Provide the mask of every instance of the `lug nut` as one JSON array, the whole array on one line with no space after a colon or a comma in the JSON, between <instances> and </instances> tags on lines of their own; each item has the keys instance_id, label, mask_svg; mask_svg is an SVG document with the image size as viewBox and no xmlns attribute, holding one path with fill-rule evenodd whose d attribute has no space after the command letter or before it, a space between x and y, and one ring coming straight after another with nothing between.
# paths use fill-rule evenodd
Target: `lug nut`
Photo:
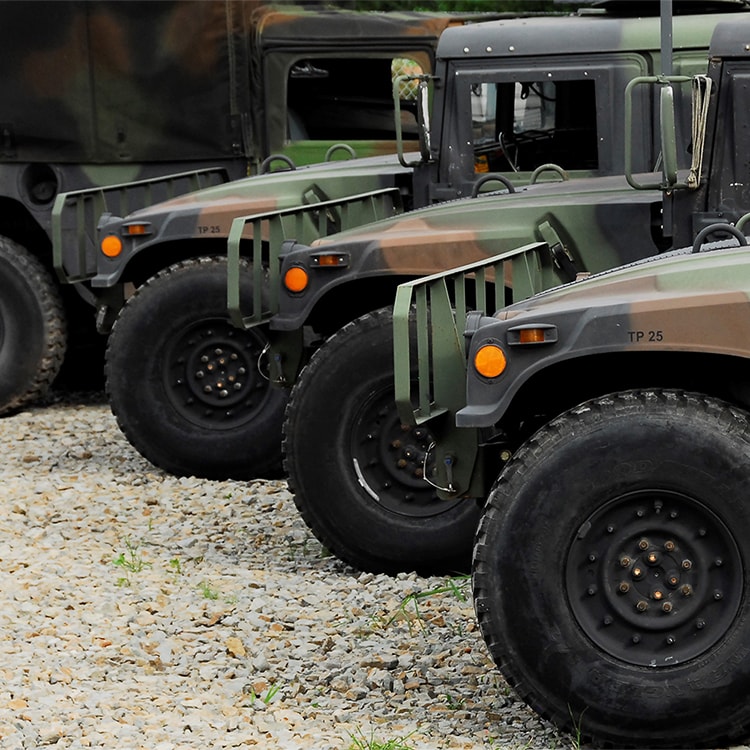
<instances>
[{"instance_id":1,"label":"lug nut","mask_svg":"<svg viewBox=\"0 0 750 750\"><path fill-rule=\"evenodd\" d=\"M672 611L673 607L673 606L670 601L666 601L662 603L662 610L663 612L668 613Z\"/></svg>"},{"instance_id":2,"label":"lug nut","mask_svg":"<svg viewBox=\"0 0 750 750\"><path fill-rule=\"evenodd\" d=\"M639 600L636 604L636 610L639 612L645 612L648 608L648 602L644 600Z\"/></svg>"},{"instance_id":3,"label":"lug nut","mask_svg":"<svg viewBox=\"0 0 750 750\"><path fill-rule=\"evenodd\" d=\"M643 570L639 567L637 567L633 569L632 574L633 578L638 579L642 578L643 576Z\"/></svg>"},{"instance_id":4,"label":"lug nut","mask_svg":"<svg viewBox=\"0 0 750 750\"><path fill-rule=\"evenodd\" d=\"M684 570L688 570L692 569L692 561L688 559L686 559L682 561L682 567Z\"/></svg>"},{"instance_id":5,"label":"lug nut","mask_svg":"<svg viewBox=\"0 0 750 750\"><path fill-rule=\"evenodd\" d=\"M689 584L684 584L680 589L681 594L686 597L691 596L693 593L693 589L691 585Z\"/></svg>"},{"instance_id":6,"label":"lug nut","mask_svg":"<svg viewBox=\"0 0 750 750\"><path fill-rule=\"evenodd\" d=\"M627 593L630 589L630 585L627 581L623 581L619 584L618 588L619 592L623 594Z\"/></svg>"},{"instance_id":7,"label":"lug nut","mask_svg":"<svg viewBox=\"0 0 750 750\"><path fill-rule=\"evenodd\" d=\"M631 563L631 559L627 556L623 556L620 560L620 566L624 568L625 568L629 567Z\"/></svg>"},{"instance_id":8,"label":"lug nut","mask_svg":"<svg viewBox=\"0 0 750 750\"><path fill-rule=\"evenodd\" d=\"M638 548L643 551L644 551L648 548L649 544L648 540L644 538L642 538L638 543Z\"/></svg>"}]
</instances>

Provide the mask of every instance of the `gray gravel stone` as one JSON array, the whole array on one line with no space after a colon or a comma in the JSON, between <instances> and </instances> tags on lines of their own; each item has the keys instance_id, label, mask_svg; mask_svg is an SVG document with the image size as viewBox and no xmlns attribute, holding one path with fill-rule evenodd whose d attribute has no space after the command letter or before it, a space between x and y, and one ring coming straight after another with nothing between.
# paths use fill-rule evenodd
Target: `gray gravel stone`
<instances>
[{"instance_id":1,"label":"gray gravel stone","mask_svg":"<svg viewBox=\"0 0 750 750\"><path fill-rule=\"evenodd\" d=\"M571 743L517 699L494 668L476 628L468 588L466 601L448 593L419 600L419 615L405 597L439 588L443 580L404 575L393 578L354 571L327 554L299 519L284 481L218 482L169 476L151 466L126 443L101 395L58 397L0 421L4 454L0 474L0 748L27 750L40 747L175 750L236 748L348 750L354 737L384 741L402 737L413 750L475 748L570 748Z\"/></svg>"}]
</instances>

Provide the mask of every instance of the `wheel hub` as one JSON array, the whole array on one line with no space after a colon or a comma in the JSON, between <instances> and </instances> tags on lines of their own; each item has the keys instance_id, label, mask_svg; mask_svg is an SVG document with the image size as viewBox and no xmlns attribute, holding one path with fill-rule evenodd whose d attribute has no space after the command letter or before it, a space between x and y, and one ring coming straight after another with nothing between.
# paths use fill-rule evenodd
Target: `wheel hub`
<instances>
[{"instance_id":1,"label":"wheel hub","mask_svg":"<svg viewBox=\"0 0 750 750\"><path fill-rule=\"evenodd\" d=\"M705 652L724 635L738 611L743 589L742 561L730 531L720 518L700 502L683 494L660 491L640 491L615 499L593 513L581 527L569 551L566 568L567 585L571 607L581 627L598 646L611 655L633 664L664 668L685 661Z\"/></svg>"},{"instance_id":2,"label":"wheel hub","mask_svg":"<svg viewBox=\"0 0 750 750\"><path fill-rule=\"evenodd\" d=\"M363 405L353 426L351 448L355 471L360 485L377 502L391 511L409 516L432 516L447 511L460 501L441 500L425 479L425 469L429 478L434 472L434 461L430 460L429 450L434 438L425 427L415 427L401 423L394 403L392 389L371 398Z\"/></svg>"},{"instance_id":3,"label":"wheel hub","mask_svg":"<svg viewBox=\"0 0 750 750\"><path fill-rule=\"evenodd\" d=\"M167 354L165 369L166 388L172 402L179 414L198 426L212 428L231 428L249 421L262 406L263 398L270 385L258 372L258 361L263 350L263 342L254 333L237 329L226 321L203 321L191 327L179 336Z\"/></svg>"}]
</instances>

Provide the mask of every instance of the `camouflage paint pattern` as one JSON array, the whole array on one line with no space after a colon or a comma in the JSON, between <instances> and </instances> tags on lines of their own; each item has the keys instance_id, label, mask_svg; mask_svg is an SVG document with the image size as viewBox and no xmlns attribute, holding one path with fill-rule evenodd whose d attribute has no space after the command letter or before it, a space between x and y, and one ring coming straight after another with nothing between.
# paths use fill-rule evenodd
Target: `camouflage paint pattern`
<instances>
[{"instance_id":1,"label":"camouflage paint pattern","mask_svg":"<svg viewBox=\"0 0 750 750\"><path fill-rule=\"evenodd\" d=\"M202 254L201 241L227 238L230 217L244 216L306 203L302 196L312 188L318 197L337 198L378 188L397 186L403 191L405 208L424 202L426 192L432 193L432 202L468 195L475 180L473 146L465 141L456 119L470 114L459 114L448 108L456 106L452 101L434 106L446 119L435 124L440 150L436 164L421 165L414 170L400 166L395 158L386 157L375 166L375 161L361 165L340 161L293 175L281 172L257 176L222 188L196 193L176 203L164 203L125 219L149 220L154 230L148 239L126 239L126 249L117 261L93 256L88 264L100 268L93 287L98 288L130 280L127 268L134 258L148 251L148 258L139 257L139 264L155 273L161 266L159 251L179 240L185 256ZM535 54L549 55L550 64L568 64L574 54L593 69L607 68L620 51L635 75L651 72L658 66L658 18L612 18L593 15L584 17L509 19L445 29L438 44L438 72L446 77L450 67L472 61L482 69L497 63L527 69ZM624 172L621 120L622 90L626 82L619 73L610 84L617 89L601 93L600 174L616 174ZM675 19L676 61L682 54L689 69L705 66L705 54L712 26L727 14L710 14L695 18L687 16ZM642 112L642 160L649 165L654 158L650 111ZM115 217L103 228L101 235L121 232L122 222ZM588 52L578 36L582 28L595 27L596 33L584 35L591 48ZM530 171L512 175L512 179L522 184L529 181ZM485 43L491 37L493 45L471 46L465 52L470 37ZM276 17L273 30L286 28L281 16ZM519 57L516 48L524 43L528 57ZM395 272L389 265L383 266L385 276ZM86 252L98 256L95 244ZM62 247L63 257L70 248ZM591 174L571 172L573 176ZM605 56L596 64L599 53Z\"/></svg>"},{"instance_id":2,"label":"camouflage paint pattern","mask_svg":"<svg viewBox=\"0 0 750 750\"><path fill-rule=\"evenodd\" d=\"M463 427L485 427L499 422L530 377L567 360L581 359L581 366L597 368L597 357L606 354L636 352L689 352L750 360L750 258L745 247L696 252L683 251L611 271L549 291L504 309L492 319L486 318L472 337L469 362L478 348L489 341L500 343L506 353L508 365L504 373L493 380L479 376L470 365L467 376L467 406L456 413L456 424ZM508 345L508 331L520 325L554 325L557 340L537 345ZM605 381L602 393L607 392L608 385Z\"/></svg>"},{"instance_id":3,"label":"camouflage paint pattern","mask_svg":"<svg viewBox=\"0 0 750 750\"><path fill-rule=\"evenodd\" d=\"M310 248L293 249L283 259L281 274L293 266L314 268L311 258L321 252L347 255L349 267L311 270L311 284L303 293L282 293L279 303L279 313L271 319L271 329L292 330L305 323L324 296L351 283L345 294L354 301L358 293L358 285L374 278L391 277L391 284L480 260L534 241L545 239L543 225L550 224L571 256L577 273L595 272L658 253L665 248L657 243L658 232L654 232L661 204L661 194L657 191L634 192L622 177L576 179L568 183L539 184L521 189L515 193L464 199L420 210L316 241ZM545 280L547 288L572 279L564 274L553 271Z\"/></svg>"},{"instance_id":4,"label":"camouflage paint pattern","mask_svg":"<svg viewBox=\"0 0 750 750\"><path fill-rule=\"evenodd\" d=\"M343 11L310 12L287 4L282 11L259 0L153 0L149 2L36 0L28 3L1 2L0 54L5 75L2 87L2 160L105 164L110 163L212 159L244 156L249 164L281 148L286 126L285 97L278 81L285 82L293 60L310 50L319 55L348 43L350 54L358 49L379 56L393 49L413 50L428 69L442 29L462 21L442 14L372 14ZM272 63L279 66L279 80L265 67Z\"/></svg>"}]
</instances>

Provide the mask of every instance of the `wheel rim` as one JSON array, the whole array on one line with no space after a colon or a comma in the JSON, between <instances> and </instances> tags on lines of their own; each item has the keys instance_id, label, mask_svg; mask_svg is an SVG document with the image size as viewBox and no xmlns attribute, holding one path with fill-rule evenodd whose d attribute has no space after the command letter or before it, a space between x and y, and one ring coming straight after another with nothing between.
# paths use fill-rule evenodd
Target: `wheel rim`
<instances>
[{"instance_id":1,"label":"wheel rim","mask_svg":"<svg viewBox=\"0 0 750 750\"><path fill-rule=\"evenodd\" d=\"M185 328L166 350L163 368L165 389L175 410L179 415L197 426L212 429L231 429L252 420L262 408L271 385L258 369L265 341L253 332L234 328L227 320L215 319L202 321Z\"/></svg>"},{"instance_id":2,"label":"wheel rim","mask_svg":"<svg viewBox=\"0 0 750 750\"><path fill-rule=\"evenodd\" d=\"M402 424L397 413L392 389L384 389L370 395L360 407L353 421L350 444L353 468L359 484L367 495L381 507L400 515L415 517L428 517L444 513L465 500L444 500L438 497L434 489L424 480L425 458L428 478L434 473L434 461L429 459L429 448L433 438L428 429Z\"/></svg>"},{"instance_id":3,"label":"wheel rim","mask_svg":"<svg viewBox=\"0 0 750 750\"><path fill-rule=\"evenodd\" d=\"M683 494L664 491L639 491L616 498L594 512L581 527L569 550L566 565L566 579L570 605L579 624L588 637L608 654L631 664L653 667L669 667L700 655L717 643L728 631L739 609L744 585L742 560L731 531L717 515L696 499Z\"/></svg>"}]
</instances>

